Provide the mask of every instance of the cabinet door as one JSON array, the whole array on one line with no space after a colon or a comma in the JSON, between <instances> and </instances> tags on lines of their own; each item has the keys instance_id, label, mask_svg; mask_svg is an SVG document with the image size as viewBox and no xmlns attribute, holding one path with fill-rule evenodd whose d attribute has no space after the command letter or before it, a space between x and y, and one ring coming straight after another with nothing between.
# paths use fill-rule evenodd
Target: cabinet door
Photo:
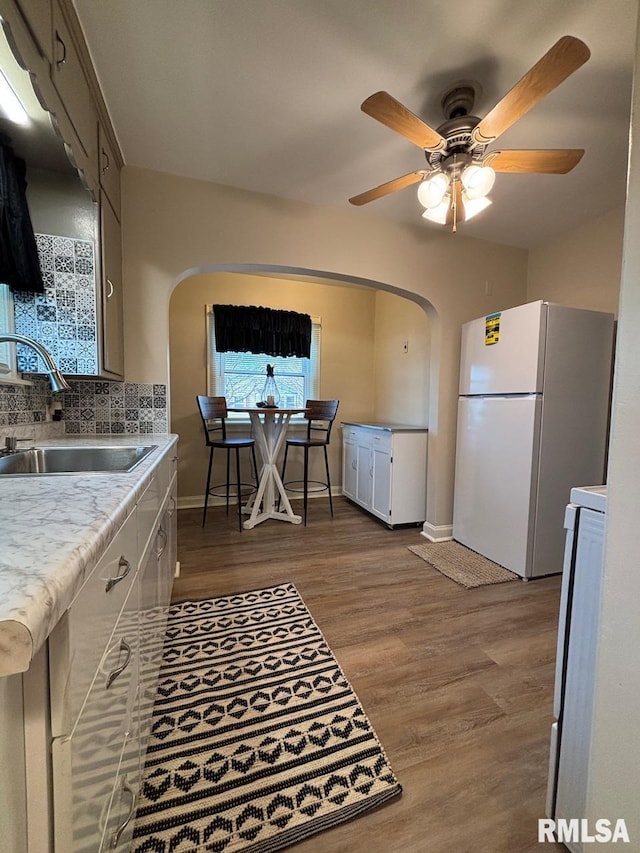
<instances>
[{"instance_id":1,"label":"cabinet door","mask_svg":"<svg viewBox=\"0 0 640 853\"><path fill-rule=\"evenodd\" d=\"M387 447L374 444L372 451L372 497L371 512L389 525L391 522L391 494L392 474L391 453Z\"/></svg>"},{"instance_id":2,"label":"cabinet door","mask_svg":"<svg viewBox=\"0 0 640 853\"><path fill-rule=\"evenodd\" d=\"M55 822L55 853L90 853L99 850L106 829L125 741L137 724L138 645L139 635L138 612L138 586L136 582L131 588L108 648L101 661L92 687L70 737L55 738L52 743L53 787Z\"/></svg>"},{"instance_id":3,"label":"cabinet door","mask_svg":"<svg viewBox=\"0 0 640 853\"><path fill-rule=\"evenodd\" d=\"M174 477L170 491L166 513L166 525L168 536L166 566L164 574L163 587L163 599L168 609L170 603L176 567L177 555L177 477Z\"/></svg>"},{"instance_id":4,"label":"cabinet door","mask_svg":"<svg viewBox=\"0 0 640 853\"><path fill-rule=\"evenodd\" d=\"M109 202L101 193L100 211L101 215L102 263L102 371L122 378L124 375L123 297L122 284L122 264L121 227Z\"/></svg>"},{"instance_id":5,"label":"cabinet door","mask_svg":"<svg viewBox=\"0 0 640 853\"><path fill-rule=\"evenodd\" d=\"M145 557L140 568L140 622L141 628L140 651L140 731L141 753L143 760L151 724L151 717L157 689L157 678L161 663L167 607L162 601L163 595L160 577L160 562L163 555L163 544L166 549L164 535L160 532L161 524L157 524L149 543Z\"/></svg>"},{"instance_id":6,"label":"cabinet door","mask_svg":"<svg viewBox=\"0 0 640 853\"><path fill-rule=\"evenodd\" d=\"M354 441L349 438L345 438L343 442L343 478L342 480L343 494L353 500L356 500L357 460L356 445Z\"/></svg>"},{"instance_id":7,"label":"cabinet door","mask_svg":"<svg viewBox=\"0 0 640 853\"><path fill-rule=\"evenodd\" d=\"M52 62L52 13L50 0L18 0L18 7L42 56L46 58L48 62Z\"/></svg>"},{"instance_id":8,"label":"cabinet door","mask_svg":"<svg viewBox=\"0 0 640 853\"><path fill-rule=\"evenodd\" d=\"M369 443L361 443L359 440L356 449L356 501L368 510L371 506L372 492L372 471L371 448Z\"/></svg>"},{"instance_id":9,"label":"cabinet door","mask_svg":"<svg viewBox=\"0 0 640 853\"><path fill-rule=\"evenodd\" d=\"M98 120L92 93L84 73L79 53L57 2L53 0L53 60L51 71L53 83L64 105L65 110L76 133L85 155L93 166L92 172L97 172Z\"/></svg>"},{"instance_id":10,"label":"cabinet door","mask_svg":"<svg viewBox=\"0 0 640 853\"><path fill-rule=\"evenodd\" d=\"M120 171L118 161L115 153L110 143L102 124L99 124L99 178L100 184L110 202L117 219L120 220L121 201L120 182Z\"/></svg>"}]
</instances>

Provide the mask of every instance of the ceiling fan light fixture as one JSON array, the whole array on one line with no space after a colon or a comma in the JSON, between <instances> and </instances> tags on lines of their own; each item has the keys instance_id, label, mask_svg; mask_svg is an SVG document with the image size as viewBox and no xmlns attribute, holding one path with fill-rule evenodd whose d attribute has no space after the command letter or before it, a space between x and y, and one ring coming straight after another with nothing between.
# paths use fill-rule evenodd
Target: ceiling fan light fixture
<instances>
[{"instance_id":1,"label":"ceiling fan light fixture","mask_svg":"<svg viewBox=\"0 0 640 853\"><path fill-rule=\"evenodd\" d=\"M418 188L417 194L419 202L428 210L432 210L437 208L441 205L449 187L449 179L447 175L442 172L436 172L421 182Z\"/></svg>"},{"instance_id":2,"label":"ceiling fan light fixture","mask_svg":"<svg viewBox=\"0 0 640 853\"><path fill-rule=\"evenodd\" d=\"M477 199L485 197L492 189L495 179L495 171L489 166L480 166L476 164L471 164L462 171L461 180L464 189L469 200Z\"/></svg>"},{"instance_id":3,"label":"ceiling fan light fixture","mask_svg":"<svg viewBox=\"0 0 640 853\"><path fill-rule=\"evenodd\" d=\"M438 224L445 225L447 222L451 201L451 197L448 192L442 199L438 205L434 207L425 209L422 215L425 219Z\"/></svg>"},{"instance_id":4,"label":"ceiling fan light fixture","mask_svg":"<svg viewBox=\"0 0 640 853\"><path fill-rule=\"evenodd\" d=\"M467 221L472 218L492 204L491 200L484 196L476 198L469 198L465 190L462 194L462 200L464 211L464 220Z\"/></svg>"}]
</instances>

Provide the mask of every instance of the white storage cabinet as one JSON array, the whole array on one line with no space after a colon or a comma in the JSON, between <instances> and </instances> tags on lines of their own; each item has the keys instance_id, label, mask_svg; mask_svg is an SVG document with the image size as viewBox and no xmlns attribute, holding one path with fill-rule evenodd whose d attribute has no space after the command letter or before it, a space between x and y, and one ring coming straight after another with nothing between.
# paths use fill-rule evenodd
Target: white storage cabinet
<instances>
[{"instance_id":1,"label":"white storage cabinet","mask_svg":"<svg viewBox=\"0 0 640 853\"><path fill-rule=\"evenodd\" d=\"M427 440L428 431L424 428L384 424L359 424L342 422L343 450L342 490L343 495L384 522L391 528L397 525L423 523L426 517Z\"/></svg>"},{"instance_id":2,"label":"white storage cabinet","mask_svg":"<svg viewBox=\"0 0 640 853\"><path fill-rule=\"evenodd\" d=\"M176 559L176 447L167 451L142 495L48 639L50 705L48 712L51 741L51 786L53 793L53 853L92 853L128 850L148 736ZM43 838L39 850L50 850Z\"/></svg>"}]
</instances>

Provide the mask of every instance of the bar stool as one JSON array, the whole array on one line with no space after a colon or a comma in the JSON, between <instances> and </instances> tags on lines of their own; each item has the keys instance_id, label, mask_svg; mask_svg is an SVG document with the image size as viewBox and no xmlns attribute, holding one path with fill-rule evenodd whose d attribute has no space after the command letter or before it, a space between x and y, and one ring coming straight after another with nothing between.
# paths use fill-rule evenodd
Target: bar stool
<instances>
[{"instance_id":1,"label":"bar stool","mask_svg":"<svg viewBox=\"0 0 640 853\"><path fill-rule=\"evenodd\" d=\"M285 451L282 470L282 478L284 487L289 491L303 493L304 507L304 526L307 522L308 488L310 483L317 487L312 490L318 492L328 490L331 518L334 514L333 509L327 448L330 442L331 428L337 412L339 400L307 400L306 405L307 432L306 437L292 437L286 439ZM285 472L289 447L300 447L304 448L303 481L297 480L285 481ZM324 452L326 475L326 481L308 480L308 470L309 450L313 447L322 447ZM302 482L302 489L298 486Z\"/></svg>"},{"instance_id":2,"label":"bar stool","mask_svg":"<svg viewBox=\"0 0 640 853\"><path fill-rule=\"evenodd\" d=\"M210 448L204 507L202 522L202 528L205 525L209 496L223 497L216 490L225 487L226 507L227 515L229 511L230 481L230 460L231 452L235 449L236 463L236 486L239 530L242 531L242 489L245 485L250 488L249 495L257 490L257 469L255 453L255 440L251 437L228 437L226 429L227 406L225 397L213 397L197 395L197 402L203 425L206 446ZM215 448L227 450L226 483L211 486L210 482L212 471L213 457ZM240 462L239 451L243 448L250 448L255 484L242 483L240 476Z\"/></svg>"}]
</instances>

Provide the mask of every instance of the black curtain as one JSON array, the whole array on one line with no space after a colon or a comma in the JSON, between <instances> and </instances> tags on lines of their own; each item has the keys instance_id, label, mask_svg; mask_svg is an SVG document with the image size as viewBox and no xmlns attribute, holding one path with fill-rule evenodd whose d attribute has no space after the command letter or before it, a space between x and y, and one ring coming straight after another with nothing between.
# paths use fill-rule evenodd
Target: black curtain
<instances>
[{"instance_id":1,"label":"black curtain","mask_svg":"<svg viewBox=\"0 0 640 853\"><path fill-rule=\"evenodd\" d=\"M23 291L41 293L45 291L37 250L35 238L26 199L26 164L23 160L15 156L9 138L0 132L0 282L7 284L12 291Z\"/></svg>"},{"instance_id":2,"label":"black curtain","mask_svg":"<svg viewBox=\"0 0 640 853\"><path fill-rule=\"evenodd\" d=\"M213 305L216 350L220 352L248 352L286 357L293 356L309 358L311 345L311 315L290 311L251 306Z\"/></svg>"}]
</instances>

